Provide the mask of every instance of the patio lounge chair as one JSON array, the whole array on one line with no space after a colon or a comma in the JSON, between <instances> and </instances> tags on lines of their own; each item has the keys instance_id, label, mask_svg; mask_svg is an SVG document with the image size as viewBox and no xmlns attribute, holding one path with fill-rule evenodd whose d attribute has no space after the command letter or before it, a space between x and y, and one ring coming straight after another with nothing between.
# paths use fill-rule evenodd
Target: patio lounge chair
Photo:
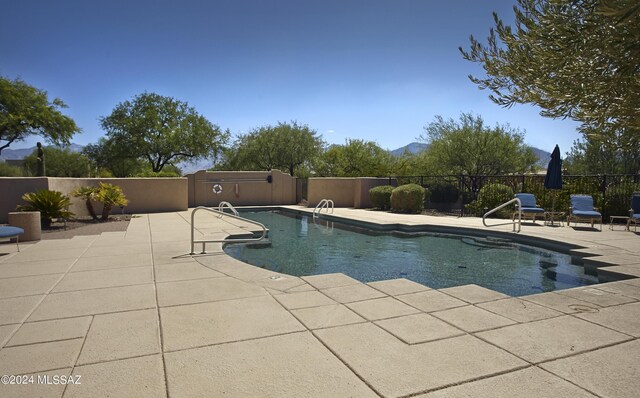
<instances>
[{"instance_id":1,"label":"patio lounge chair","mask_svg":"<svg viewBox=\"0 0 640 398\"><path fill-rule=\"evenodd\" d=\"M522 208L518 209L517 204L516 205L516 210L513 214L512 220L514 221L518 214L518 213L519 209L522 212L522 218L531 217L534 223L537 215L540 215L543 219L545 210L537 205L536 198L534 194L526 193L518 193L514 196L520 200Z\"/></svg>"},{"instance_id":2,"label":"patio lounge chair","mask_svg":"<svg viewBox=\"0 0 640 398\"><path fill-rule=\"evenodd\" d=\"M634 229L637 233L637 226L640 221L640 192L634 192L631 198L631 207L629 217L629 222L628 226L629 228L631 223L634 223Z\"/></svg>"},{"instance_id":3,"label":"patio lounge chair","mask_svg":"<svg viewBox=\"0 0 640 398\"><path fill-rule=\"evenodd\" d=\"M597 211L593 204L593 198L589 195L570 195L570 213L567 219L569 226L572 220L577 224L579 222L590 222L593 229L594 222L599 221L600 223L600 231L602 231L602 214Z\"/></svg>"},{"instance_id":4,"label":"patio lounge chair","mask_svg":"<svg viewBox=\"0 0 640 398\"><path fill-rule=\"evenodd\" d=\"M16 239L16 243L18 251L20 251L18 241L19 239L19 235L21 235L25 232L22 228L11 226L0 226L0 238L8 238L10 239L15 237Z\"/></svg>"}]
</instances>

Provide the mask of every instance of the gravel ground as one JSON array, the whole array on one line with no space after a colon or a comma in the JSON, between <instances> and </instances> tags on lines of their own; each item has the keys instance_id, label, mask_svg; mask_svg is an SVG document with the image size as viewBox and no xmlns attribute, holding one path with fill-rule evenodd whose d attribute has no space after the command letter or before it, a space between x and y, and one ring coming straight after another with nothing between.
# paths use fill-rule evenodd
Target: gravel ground
<instances>
[{"instance_id":1,"label":"gravel ground","mask_svg":"<svg viewBox=\"0 0 640 398\"><path fill-rule=\"evenodd\" d=\"M112 215L107 222L94 221L90 219L74 219L67 222L65 227L63 222L56 222L52 223L51 227L47 229L43 229L41 239L45 240L50 239L68 239L75 236L86 235L98 235L104 232L126 231L131 215Z\"/></svg>"}]
</instances>

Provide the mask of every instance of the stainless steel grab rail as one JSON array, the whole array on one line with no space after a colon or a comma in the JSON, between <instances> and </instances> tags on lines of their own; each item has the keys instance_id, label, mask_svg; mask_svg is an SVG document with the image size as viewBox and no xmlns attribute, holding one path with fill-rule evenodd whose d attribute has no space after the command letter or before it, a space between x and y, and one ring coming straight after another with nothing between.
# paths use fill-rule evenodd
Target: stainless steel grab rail
<instances>
[{"instance_id":1,"label":"stainless steel grab rail","mask_svg":"<svg viewBox=\"0 0 640 398\"><path fill-rule=\"evenodd\" d=\"M263 240L267 234L267 229L265 225L256 221L245 218L232 214L225 213L217 209L201 206L194 209L191 214L191 248L190 255L195 255L195 243L202 243L202 250L201 254L206 254L205 247L206 243L210 243L229 242L238 243L255 242ZM236 219L258 226L262 229L262 233L260 237L256 238L236 239L229 240L227 239L207 239L195 240L195 230L194 219L195 213L200 210L205 210L215 214L222 218L222 216L230 217Z\"/></svg>"},{"instance_id":2,"label":"stainless steel grab rail","mask_svg":"<svg viewBox=\"0 0 640 398\"><path fill-rule=\"evenodd\" d=\"M232 213L236 216L240 216L238 212L230 202L225 201L221 201L219 204L218 209L220 212L224 213L224 209L225 207L230 209ZM221 215L218 217L220 218L223 216Z\"/></svg>"},{"instance_id":3,"label":"stainless steel grab rail","mask_svg":"<svg viewBox=\"0 0 640 398\"><path fill-rule=\"evenodd\" d=\"M522 209L520 198L514 198L503 204L489 211L483 215L482 220L484 226L489 227L505 225L513 224L513 232L519 233L521 230L521 226L522 214L521 207ZM513 203L517 203L518 207L518 219L511 222L491 225L487 225L485 220L488 216L509 205ZM516 224L519 226L516 232Z\"/></svg>"},{"instance_id":4,"label":"stainless steel grab rail","mask_svg":"<svg viewBox=\"0 0 640 398\"><path fill-rule=\"evenodd\" d=\"M331 209L331 213L335 212L334 211L334 204L333 200L329 199L322 199L314 209L312 214L313 218L317 218L322 210L322 209L326 209L327 213L329 213L329 206Z\"/></svg>"}]
</instances>

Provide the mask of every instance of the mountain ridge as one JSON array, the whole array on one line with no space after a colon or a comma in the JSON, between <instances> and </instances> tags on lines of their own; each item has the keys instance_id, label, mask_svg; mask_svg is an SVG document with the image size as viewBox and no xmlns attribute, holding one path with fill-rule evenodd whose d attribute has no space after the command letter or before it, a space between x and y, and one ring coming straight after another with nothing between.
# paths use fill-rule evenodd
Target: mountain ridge
<instances>
[{"instance_id":1,"label":"mountain ridge","mask_svg":"<svg viewBox=\"0 0 640 398\"><path fill-rule=\"evenodd\" d=\"M5 160L20 160L30 155L38 148L34 146L29 148L23 148L13 149L9 147L2 150L2 152L0 155L0 161ZM73 152L80 152L85 146L73 143L72 143L68 146L50 146L57 148L66 148ZM47 146L44 145L45 151Z\"/></svg>"}]
</instances>

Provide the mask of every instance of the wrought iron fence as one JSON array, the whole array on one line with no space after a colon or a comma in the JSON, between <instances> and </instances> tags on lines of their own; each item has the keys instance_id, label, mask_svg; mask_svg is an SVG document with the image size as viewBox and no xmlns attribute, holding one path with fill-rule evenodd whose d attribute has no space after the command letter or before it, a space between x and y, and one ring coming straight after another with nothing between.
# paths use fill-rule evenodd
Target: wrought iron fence
<instances>
[{"instance_id":1,"label":"wrought iron fence","mask_svg":"<svg viewBox=\"0 0 640 398\"><path fill-rule=\"evenodd\" d=\"M411 183L419 184L430 191L424 207L462 216L480 216L486 211L512 198L514 193L526 192L535 194L539 205L548 210L569 212L569 198L571 194L587 194L593 196L596 205L605 218L614 215L627 215L630 207L630 198L633 192L640 192L640 174L631 175L563 175L563 190L549 190L544 188L544 175L510 175L488 176L449 175L433 176L389 176L389 185L401 185Z\"/></svg>"}]
</instances>

